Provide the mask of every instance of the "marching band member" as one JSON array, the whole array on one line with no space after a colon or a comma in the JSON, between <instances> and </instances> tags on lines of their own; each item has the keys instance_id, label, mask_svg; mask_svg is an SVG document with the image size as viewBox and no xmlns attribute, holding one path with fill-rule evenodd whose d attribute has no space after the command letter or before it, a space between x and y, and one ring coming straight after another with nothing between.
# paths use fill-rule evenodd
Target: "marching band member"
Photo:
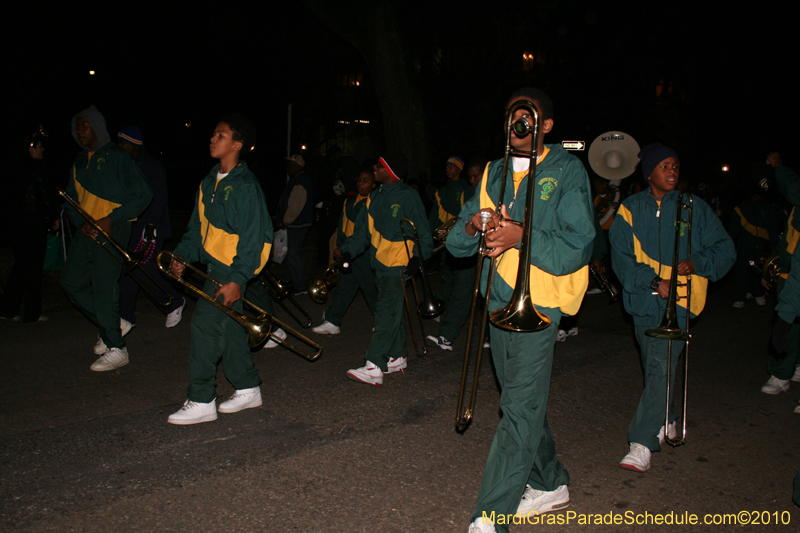
<instances>
[{"instance_id":1,"label":"marching band member","mask_svg":"<svg viewBox=\"0 0 800 533\"><path fill-rule=\"evenodd\" d=\"M788 219L785 235L780 244L780 275L777 286L778 302L776 306L777 321L774 328L772 342L776 351L769 356L767 370L771 376L760 391L769 394L778 394L789 389L790 381L800 382L800 328L796 320L800 313L800 248L797 243L800 239L800 217L796 208L800 203L800 177L790 169L782 164L780 153L774 152L768 155L767 163L775 169L775 177L780 193L794 206ZM800 404L795 409L795 413L800 414Z\"/></svg>"},{"instance_id":2,"label":"marching band member","mask_svg":"<svg viewBox=\"0 0 800 533\"><path fill-rule=\"evenodd\" d=\"M530 258L531 296L537 310L550 318L551 324L545 330L536 332L508 332L492 326L490 335L493 362L502 389L500 403L503 413L490 449L477 502L473 512L469 533L508 532L508 517L518 514L544 513L565 508L569 505L569 475L557 457L546 414L554 348L561 316L577 312L588 284L588 266L595 233L588 175L580 161L557 145L544 146L544 136L554 128L552 100L540 89L523 88L510 95L508 108L521 99L532 101L539 110L541 119L537 165ZM516 284L522 228L500 220L495 211L497 203L501 204L503 217L518 220L524 219L529 173L529 158L513 158L513 173L502 176L503 160L493 161L487 166L477 192L465 205L447 240L447 248L456 257L467 257L476 253L479 241L477 229L481 227L479 211L492 211L486 245L495 249L489 255L497 258L488 312L504 307L510 299ZM515 149L532 150L532 134L520 138L513 134L510 141ZM518 108L512 119L531 118L528 109ZM507 185L504 198L498 198L501 182L505 178ZM482 272L482 290L486 291L487 269Z\"/></svg>"},{"instance_id":3,"label":"marching band member","mask_svg":"<svg viewBox=\"0 0 800 533\"><path fill-rule=\"evenodd\" d=\"M376 278L378 293L375 310L374 331L370 345L364 357L366 365L347 371L347 377L355 381L382 387L384 375L404 371L407 367L407 356L405 328L403 316L403 273L407 268L409 260L400 225L401 218L410 218L418 228L421 250L410 244L413 256L423 258L430 257L433 247L431 233L419 193L401 181L407 173L408 164L405 156L397 153L389 153L380 158L375 168L375 181L380 184L379 188L371 193L366 205L357 218L353 235L340 246L342 254L355 257L366 251L369 255Z\"/></svg>"},{"instance_id":4,"label":"marching band member","mask_svg":"<svg viewBox=\"0 0 800 533\"><path fill-rule=\"evenodd\" d=\"M127 153L113 143L107 131L105 119L94 105L77 114L72 120L72 136L83 149L75 159L66 193L80 204L81 208L96 221L97 225L122 246L127 246L131 231L131 222L150 204L152 192L139 169ZM109 371L129 364L129 355L123 337L131 330L131 324L119 318L119 290L118 281L122 271L122 264L92 239L99 232L75 209L67 202L63 207L71 223L80 228L73 240L61 275L61 284L73 304L91 321L98 326L99 334L94 351L100 357L89 367L94 371Z\"/></svg>"},{"instance_id":5,"label":"marching band member","mask_svg":"<svg viewBox=\"0 0 800 533\"><path fill-rule=\"evenodd\" d=\"M201 261L207 265L208 280L202 290L239 313L243 311L245 284L259 273L269 258L272 239L272 225L261 188L257 180L240 157L254 144L255 130L250 121L238 115L224 115L216 127L210 143L210 155L220 161L201 182L187 231L173 253L188 263ZM247 343L245 330L225 313L204 299L199 299L193 316L190 355L190 384L188 388L188 398L181 409L169 416L168 423L186 425L217 420L216 371L221 358L226 377L236 390L229 400L220 404L219 412L232 413L262 405L260 389L261 379L255 368L252 354ZM173 260L170 270L180 278L186 266ZM212 280L222 283L219 287Z\"/></svg>"},{"instance_id":6,"label":"marching band member","mask_svg":"<svg viewBox=\"0 0 800 533\"><path fill-rule=\"evenodd\" d=\"M365 252L351 260L352 272L339 272L338 278L331 305L323 316L323 322L311 330L318 334L330 334L335 335L340 333L341 320L348 309L359 289L371 313L375 316L375 305L377 298L377 289L375 281L375 275L370 263L370 255ZM356 183L357 195L350 196L345 200L337 231L336 248L333 255L337 260L341 255L341 246L348 237L352 236L359 213L366 208L369 195L376 188L374 172L368 170L364 170L359 173Z\"/></svg>"},{"instance_id":7,"label":"marching band member","mask_svg":"<svg viewBox=\"0 0 800 533\"><path fill-rule=\"evenodd\" d=\"M620 463L621 468L642 472L650 468L651 452L660 451L664 433L667 353L668 340L645 336L645 331L656 327L663 315L670 286L671 263L673 259L678 192L676 188L680 172L678 156L672 149L657 143L645 147L639 154L643 171L650 188L625 199L610 230L613 267L623 287L623 299L626 311L633 316L636 338L640 346L645 385L639 404L628 431L630 450ZM714 213L703 200L693 197L693 230L691 234L691 258L684 258L678 265L679 282L685 283L687 275L692 274L691 316L699 315L705 304L708 280L716 281L726 274L736 260L733 243ZM671 376L673 382L683 343L673 342ZM684 325L686 317L686 299L677 305L678 323ZM670 404L671 422L667 431L671 438L675 436L677 415ZM681 242L682 257L686 257L686 242ZM686 228L681 226L680 234L685 235Z\"/></svg>"}]
</instances>

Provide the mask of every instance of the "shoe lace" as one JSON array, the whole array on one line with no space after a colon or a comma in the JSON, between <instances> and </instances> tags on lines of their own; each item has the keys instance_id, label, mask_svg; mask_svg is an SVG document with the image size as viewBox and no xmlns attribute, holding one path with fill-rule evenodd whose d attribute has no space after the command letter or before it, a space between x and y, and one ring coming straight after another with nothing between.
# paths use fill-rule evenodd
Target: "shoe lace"
<instances>
[{"instance_id":1,"label":"shoe lace","mask_svg":"<svg viewBox=\"0 0 800 533\"><path fill-rule=\"evenodd\" d=\"M522 499L525 500L533 500L545 493L545 492L537 489L533 489L530 485L527 485L526 489L524 492Z\"/></svg>"},{"instance_id":2,"label":"shoe lace","mask_svg":"<svg viewBox=\"0 0 800 533\"><path fill-rule=\"evenodd\" d=\"M191 401L187 401L184 405L181 410L184 411L188 411L194 408L199 406L200 405L196 402Z\"/></svg>"}]
</instances>

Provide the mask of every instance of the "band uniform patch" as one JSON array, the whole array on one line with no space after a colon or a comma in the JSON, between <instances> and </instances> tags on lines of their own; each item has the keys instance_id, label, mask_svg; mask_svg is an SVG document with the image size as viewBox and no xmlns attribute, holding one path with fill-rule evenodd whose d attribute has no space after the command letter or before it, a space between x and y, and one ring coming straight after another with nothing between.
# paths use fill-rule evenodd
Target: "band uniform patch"
<instances>
[{"instance_id":1,"label":"band uniform patch","mask_svg":"<svg viewBox=\"0 0 800 533\"><path fill-rule=\"evenodd\" d=\"M392 217L394 217L396 218L401 207L399 204L394 204L391 206L392 212Z\"/></svg>"},{"instance_id":2,"label":"band uniform patch","mask_svg":"<svg viewBox=\"0 0 800 533\"><path fill-rule=\"evenodd\" d=\"M550 196L557 186L557 179L550 177L544 177L538 181L538 184L542 186L541 194L540 199L545 201L549 200Z\"/></svg>"}]
</instances>

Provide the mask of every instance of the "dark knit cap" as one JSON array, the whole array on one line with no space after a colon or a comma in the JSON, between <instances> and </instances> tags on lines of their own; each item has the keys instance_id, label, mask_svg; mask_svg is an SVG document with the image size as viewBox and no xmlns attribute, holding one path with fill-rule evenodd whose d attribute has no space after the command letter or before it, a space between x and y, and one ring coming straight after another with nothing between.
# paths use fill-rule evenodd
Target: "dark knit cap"
<instances>
[{"instance_id":1,"label":"dark knit cap","mask_svg":"<svg viewBox=\"0 0 800 533\"><path fill-rule=\"evenodd\" d=\"M139 127L134 125L128 125L123 128L119 131L117 136L118 140L124 141L134 145L141 146L143 143L141 131Z\"/></svg>"},{"instance_id":2,"label":"dark knit cap","mask_svg":"<svg viewBox=\"0 0 800 533\"><path fill-rule=\"evenodd\" d=\"M396 180L400 181L407 175L408 166L406 157L402 154L398 153L388 153L379 158L379 161Z\"/></svg>"},{"instance_id":3,"label":"dark knit cap","mask_svg":"<svg viewBox=\"0 0 800 533\"><path fill-rule=\"evenodd\" d=\"M673 157L679 162L678 154L670 148L665 146L660 143L654 143L645 147L639 152L638 156L641 161L641 166L644 179L647 181L657 165L669 157Z\"/></svg>"}]
</instances>

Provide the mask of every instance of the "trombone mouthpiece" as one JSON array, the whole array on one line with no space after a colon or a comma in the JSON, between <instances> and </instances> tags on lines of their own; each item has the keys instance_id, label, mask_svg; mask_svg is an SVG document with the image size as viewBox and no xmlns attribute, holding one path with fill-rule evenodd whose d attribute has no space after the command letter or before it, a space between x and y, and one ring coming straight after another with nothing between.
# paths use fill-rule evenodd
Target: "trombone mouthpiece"
<instances>
[{"instance_id":1,"label":"trombone mouthpiece","mask_svg":"<svg viewBox=\"0 0 800 533\"><path fill-rule=\"evenodd\" d=\"M491 218L491 213L486 211L480 211L479 214L479 218L481 219L481 223L484 228L482 229L485 229L485 227L488 223Z\"/></svg>"}]
</instances>

